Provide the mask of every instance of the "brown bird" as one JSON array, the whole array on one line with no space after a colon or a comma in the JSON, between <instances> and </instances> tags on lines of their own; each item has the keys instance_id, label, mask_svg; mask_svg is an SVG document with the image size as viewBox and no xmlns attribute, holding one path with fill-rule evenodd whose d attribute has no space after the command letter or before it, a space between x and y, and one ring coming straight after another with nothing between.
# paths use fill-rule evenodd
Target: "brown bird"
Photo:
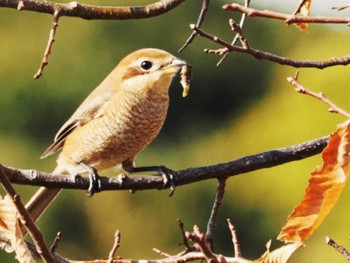
<instances>
[{"instance_id":1,"label":"brown bird","mask_svg":"<svg viewBox=\"0 0 350 263\"><path fill-rule=\"evenodd\" d=\"M58 132L54 138L54 142L43 154L40 158L44 158L62 149L57 161L57 166L52 174L65 174L74 175L87 173L94 179L89 188L92 195L96 189L96 173L119 164L128 173L144 171L156 171L167 174L168 169L163 166L135 167L134 161L137 154L141 152L158 134L166 118L169 102L168 91L173 78L178 72L188 69L187 63L165 51L151 48L136 51L126 56L102 82L83 102ZM33 219L36 221L61 190L41 187L26 206ZM187 95L189 79L181 80L184 87L184 96Z\"/></svg>"}]
</instances>

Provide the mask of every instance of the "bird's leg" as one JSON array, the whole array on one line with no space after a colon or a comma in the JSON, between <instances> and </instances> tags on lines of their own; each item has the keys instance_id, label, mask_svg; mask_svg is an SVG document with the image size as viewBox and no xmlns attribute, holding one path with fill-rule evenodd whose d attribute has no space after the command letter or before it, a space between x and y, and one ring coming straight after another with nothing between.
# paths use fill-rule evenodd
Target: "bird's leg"
<instances>
[{"instance_id":1,"label":"bird's leg","mask_svg":"<svg viewBox=\"0 0 350 263\"><path fill-rule=\"evenodd\" d=\"M169 196L172 196L175 190L176 186L176 181L174 173L174 171L164 166L149 166L135 167L133 162L131 161L127 161L122 164L123 169L126 171L130 173L141 172L157 172L163 177L164 187L168 185L170 185L171 192L170 192Z\"/></svg>"},{"instance_id":2,"label":"bird's leg","mask_svg":"<svg viewBox=\"0 0 350 263\"><path fill-rule=\"evenodd\" d=\"M96 192L100 192L101 190L101 181L96 169L88 165L83 163L79 163L80 167L81 166L88 171L89 175L90 182L88 190L87 190L89 197L92 197Z\"/></svg>"}]
</instances>

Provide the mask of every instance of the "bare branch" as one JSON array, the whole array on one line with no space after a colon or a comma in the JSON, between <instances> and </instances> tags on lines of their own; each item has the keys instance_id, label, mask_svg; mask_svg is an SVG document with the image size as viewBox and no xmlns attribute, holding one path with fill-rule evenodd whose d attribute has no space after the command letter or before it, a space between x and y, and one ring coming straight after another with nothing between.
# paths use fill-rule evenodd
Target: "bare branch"
<instances>
[{"instance_id":1,"label":"bare branch","mask_svg":"<svg viewBox=\"0 0 350 263\"><path fill-rule=\"evenodd\" d=\"M65 4L42 0L33 0L29 1L17 0L0 0L0 7L11 8L22 10L46 13L54 15L55 11L59 11L60 16L78 17L84 19L124 20L129 19L143 19L161 15L175 8L186 0L161 0L153 4L142 6L125 7L111 6L98 6L81 4L75 1Z\"/></svg>"},{"instance_id":2,"label":"bare branch","mask_svg":"<svg viewBox=\"0 0 350 263\"><path fill-rule=\"evenodd\" d=\"M243 32L242 29L233 19L229 19L229 24L232 31L236 33L237 40L238 39L239 39L243 48L248 49L250 48L247 39L243 36Z\"/></svg>"},{"instance_id":3,"label":"bare branch","mask_svg":"<svg viewBox=\"0 0 350 263\"><path fill-rule=\"evenodd\" d=\"M186 236L184 228L184 223L179 219L178 218L177 222L180 228L181 233L182 237L182 241L181 245L184 245L186 249L185 251L187 252L192 251L193 251L193 249L190 245Z\"/></svg>"},{"instance_id":4,"label":"bare branch","mask_svg":"<svg viewBox=\"0 0 350 263\"><path fill-rule=\"evenodd\" d=\"M36 79L40 78L41 74L42 75L44 67L48 64L48 58L51 52L52 46L55 40L55 38L56 30L58 26L58 22L60 14L59 11L56 10L54 13L53 17L52 26L50 31L49 38L46 49L44 53L43 59L39 68L33 78Z\"/></svg>"},{"instance_id":5,"label":"bare branch","mask_svg":"<svg viewBox=\"0 0 350 263\"><path fill-rule=\"evenodd\" d=\"M321 152L327 144L328 140L328 136L287 147L264 152L257 154L243 157L229 162L208 166L192 168L173 172L178 186L215 178L220 179L265 168L272 167L289 162L304 159L317 154ZM8 178L12 183L21 184L43 186L50 188L88 189L89 185L89 178L85 177L77 176L73 178L66 175L54 175L47 173L34 170L27 170L8 167L0 164L0 166ZM101 191L110 190L135 190L158 189L165 189L162 176L152 175L133 175L124 178L121 181L120 176L108 177L101 177Z\"/></svg>"},{"instance_id":6,"label":"bare branch","mask_svg":"<svg viewBox=\"0 0 350 263\"><path fill-rule=\"evenodd\" d=\"M16 192L9 181L4 171L0 165L0 181L3 187L11 198L13 202L16 207L22 224L26 227L35 244L37 250L40 256L44 262L49 263L54 263L54 259L44 240L43 236L36 226L34 222L31 218L28 212L25 208L20 199L20 196Z\"/></svg>"},{"instance_id":7,"label":"bare branch","mask_svg":"<svg viewBox=\"0 0 350 263\"><path fill-rule=\"evenodd\" d=\"M243 28L246 18L247 15L243 13L240 20L239 25L239 26L242 32ZM223 61L226 57L229 52L229 51L226 47L222 57L217 64L218 67ZM240 35L236 34L231 43L231 44L233 47L236 43ZM245 0L244 2L244 6L247 7L249 7L250 1L251 0Z\"/></svg>"},{"instance_id":8,"label":"bare branch","mask_svg":"<svg viewBox=\"0 0 350 263\"><path fill-rule=\"evenodd\" d=\"M294 77L288 77L287 80L294 86L296 91L302 94L305 94L313 97L317 99L322 101L331 107L329 111L333 113L338 113L346 117L346 118L350 118L350 113L347 112L338 106L333 102L329 99L327 98L325 94L321 92L317 93L310 90L304 87L299 83L298 78L299 73L298 71Z\"/></svg>"},{"instance_id":9,"label":"bare branch","mask_svg":"<svg viewBox=\"0 0 350 263\"><path fill-rule=\"evenodd\" d=\"M107 263L113 263L114 260L114 256L117 249L119 248L120 244L121 234L119 230L118 229L115 233L115 238L113 246L109 254L108 260Z\"/></svg>"},{"instance_id":10,"label":"bare branch","mask_svg":"<svg viewBox=\"0 0 350 263\"><path fill-rule=\"evenodd\" d=\"M314 17L310 16L306 16L294 15L276 12L271 11L267 10L259 10L233 3L234 4L228 4L223 6L223 9L227 11L239 12L247 14L250 17L260 17L273 19L284 20L288 25L296 23L311 23L342 24L350 24L350 17L332 17L316 16Z\"/></svg>"},{"instance_id":11,"label":"bare branch","mask_svg":"<svg viewBox=\"0 0 350 263\"><path fill-rule=\"evenodd\" d=\"M199 250L203 253L204 257L206 258L208 262L217 263L221 262L220 261L217 256L211 249L209 244L207 241L205 234L201 233L198 227L199 226L194 226L193 232L186 232L186 236L198 245Z\"/></svg>"},{"instance_id":12,"label":"bare branch","mask_svg":"<svg viewBox=\"0 0 350 263\"><path fill-rule=\"evenodd\" d=\"M214 243L213 241L214 237L215 229L217 225L217 219L219 212L224 196L226 184L226 178L224 178L218 180L218 184L214 202L209 220L207 226L206 236L206 240L210 245L213 250L214 250Z\"/></svg>"},{"instance_id":13,"label":"bare branch","mask_svg":"<svg viewBox=\"0 0 350 263\"><path fill-rule=\"evenodd\" d=\"M50 251L52 254L55 253L56 250L58 246L59 241L60 242L62 237L61 232L58 232L51 246L50 247Z\"/></svg>"},{"instance_id":14,"label":"bare branch","mask_svg":"<svg viewBox=\"0 0 350 263\"><path fill-rule=\"evenodd\" d=\"M238 52L248 54L258 59L268 60L282 65L286 65L291 66L297 68L314 68L325 69L323 68L339 65L346 65L350 64L350 55L344 57L334 58L325 61L305 60L295 60L285 57L278 56L274 54L251 48L247 49L242 47L234 46L227 42L200 29L195 26L196 25L191 24L190 27L194 30L200 35L224 47L223 49L214 50L210 49L206 49L203 51L212 54L222 54L226 52L226 50Z\"/></svg>"},{"instance_id":15,"label":"bare branch","mask_svg":"<svg viewBox=\"0 0 350 263\"><path fill-rule=\"evenodd\" d=\"M344 10L348 8L350 8L350 5L345 5L347 6L334 7L331 9L335 10L340 11Z\"/></svg>"},{"instance_id":16,"label":"bare branch","mask_svg":"<svg viewBox=\"0 0 350 263\"><path fill-rule=\"evenodd\" d=\"M197 28L198 27L199 29L203 22L209 6L209 1L211 0L203 0L203 2L201 10L198 18L196 24ZM193 40L197 34L193 31L182 47L180 48L178 52L182 52Z\"/></svg>"},{"instance_id":17,"label":"bare branch","mask_svg":"<svg viewBox=\"0 0 350 263\"><path fill-rule=\"evenodd\" d=\"M231 232L233 246L234 248L234 256L237 257L241 257L241 251L240 246L237 235L237 231L235 227L232 223L230 219L227 219L228 225Z\"/></svg>"}]
</instances>

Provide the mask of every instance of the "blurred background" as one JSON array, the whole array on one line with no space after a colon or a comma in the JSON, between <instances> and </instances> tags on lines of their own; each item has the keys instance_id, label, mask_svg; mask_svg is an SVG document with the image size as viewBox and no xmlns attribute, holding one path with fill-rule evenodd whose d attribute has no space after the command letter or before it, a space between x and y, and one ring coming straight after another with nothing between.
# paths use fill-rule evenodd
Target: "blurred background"
<instances>
[{"instance_id":1,"label":"blurred background","mask_svg":"<svg viewBox=\"0 0 350 263\"><path fill-rule=\"evenodd\" d=\"M202 53L204 48L219 48L215 44L199 37L180 54L176 54L191 32L188 24L196 22L202 1L187 1L176 9L162 16L144 20L114 21L89 21L76 18L61 17L49 64L40 80L32 80L40 64L47 41L52 19L50 15L0 8L0 162L10 166L36 169L49 172L55 168L55 156L40 161L39 156L52 141L55 133L92 89L111 71L122 57L138 48L153 47L164 49L188 61L193 67L193 76L189 97L181 98L182 89L178 80L174 81L171 91L171 103L166 123L158 138L137 158L137 165L154 165L163 164L175 170L218 163L276 148L299 143L331 133L344 118L327 112L327 106L309 97L297 94L287 82L286 77L294 75L296 69L254 59L243 54L230 54L218 68L219 56ZM216 180L179 187L170 199L168 191L118 192L103 192L89 199L84 191L65 190L38 223L49 245L59 230L64 237L57 250L62 256L73 259L93 259L107 257L114 241L114 233L118 228L122 234L121 246L116 253L125 258L160 258L152 251L154 247L171 254L181 251L181 236L176 223L178 218L184 222L186 230L191 230L195 223L205 232L216 189ZM217 252L230 256L233 250L226 219L230 218L237 228L243 256L250 259L258 258L265 250L265 243L272 238L274 248L281 245L276 238L288 215L302 198L311 171L322 162L319 155L311 158L230 178L227 183L226 193L220 214L215 241ZM305 33L280 21L252 18L247 20L244 31L251 47L297 59L327 59L348 54L349 35L347 25L311 25ZM344 258L324 243L326 234L350 249L349 205L350 191L347 187L334 209L314 235L306 242L306 246L295 253L289 262L344 262ZM346 110L350 110L348 103L349 87L349 68L340 66L322 70L300 69L300 82L314 91L322 91ZM221 7L225 1L212 1L202 29L229 41L234 37L228 26L228 18L239 20L240 15L224 12ZM348 11L335 12L330 7L344 5L348 1L333 1L327 5L322 1L313 1L312 15L350 16ZM253 1L252 7L271 8L277 11L292 12L299 1L289 1L281 7L278 1ZM91 4L118 5L141 5L150 1L119 1L90 1ZM29 186L15 186L25 201L37 188ZM0 251L1 262L15 262L13 255ZM116 175L112 169L103 175Z\"/></svg>"}]
</instances>

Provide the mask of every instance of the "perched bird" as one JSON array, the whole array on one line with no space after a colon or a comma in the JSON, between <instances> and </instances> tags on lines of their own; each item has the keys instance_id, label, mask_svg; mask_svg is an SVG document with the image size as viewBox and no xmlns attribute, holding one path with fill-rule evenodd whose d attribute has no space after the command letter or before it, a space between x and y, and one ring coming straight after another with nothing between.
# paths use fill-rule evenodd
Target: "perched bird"
<instances>
[{"instance_id":1,"label":"perched bird","mask_svg":"<svg viewBox=\"0 0 350 263\"><path fill-rule=\"evenodd\" d=\"M185 61L177 58L166 51L150 48L135 51L124 58L116 67L102 82L83 102L58 132L54 138L54 142L43 154L40 158L44 158L62 149L57 160L57 166L52 174L64 174L75 175L88 173L93 179L101 171L120 164L125 171L130 173L142 171L163 171L164 166L135 167L134 162L136 156L157 136L166 118L169 102L168 91L173 78L178 72L188 71L188 66ZM40 216L61 190L41 187L26 206L34 221ZM184 97L189 89L189 80L183 78L181 82L184 87ZM91 195L95 191L96 185L90 186Z\"/></svg>"}]
</instances>

